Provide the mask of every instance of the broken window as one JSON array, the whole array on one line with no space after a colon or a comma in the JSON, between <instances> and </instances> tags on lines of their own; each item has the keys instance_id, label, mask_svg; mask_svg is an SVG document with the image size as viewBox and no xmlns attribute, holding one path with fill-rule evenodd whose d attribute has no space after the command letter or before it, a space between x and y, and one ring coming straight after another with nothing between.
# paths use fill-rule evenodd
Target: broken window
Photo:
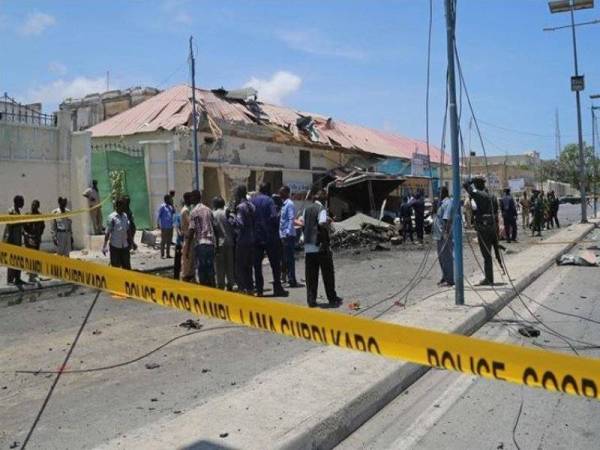
<instances>
[{"instance_id":1,"label":"broken window","mask_svg":"<svg viewBox=\"0 0 600 450\"><path fill-rule=\"evenodd\" d=\"M299 153L299 169L304 170L310 170L311 168L311 156L310 151L306 150L300 150Z\"/></svg>"}]
</instances>

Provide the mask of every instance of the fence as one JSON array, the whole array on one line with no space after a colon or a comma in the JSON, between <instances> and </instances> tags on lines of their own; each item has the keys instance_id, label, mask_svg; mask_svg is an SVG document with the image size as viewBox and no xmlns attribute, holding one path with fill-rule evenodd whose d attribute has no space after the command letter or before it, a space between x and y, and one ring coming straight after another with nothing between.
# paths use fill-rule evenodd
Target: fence
<instances>
[{"instance_id":1,"label":"fence","mask_svg":"<svg viewBox=\"0 0 600 450\"><path fill-rule=\"evenodd\" d=\"M10 97L5 93L0 99L0 121L21 123L49 127L57 127L57 116L54 114L45 114L35 109L30 106L21 104L14 99Z\"/></svg>"},{"instance_id":2,"label":"fence","mask_svg":"<svg viewBox=\"0 0 600 450\"><path fill-rule=\"evenodd\" d=\"M137 229L148 229L153 227L153 223L149 208L149 196L146 178L144 156L144 151L140 148L127 146L120 144L92 145L92 178L97 180L100 196L124 194L130 197L130 206L135 218ZM112 202L106 202L102 209L103 217L107 217L113 209ZM114 186L114 180L119 180L121 186ZM115 190L122 191L117 193Z\"/></svg>"}]
</instances>

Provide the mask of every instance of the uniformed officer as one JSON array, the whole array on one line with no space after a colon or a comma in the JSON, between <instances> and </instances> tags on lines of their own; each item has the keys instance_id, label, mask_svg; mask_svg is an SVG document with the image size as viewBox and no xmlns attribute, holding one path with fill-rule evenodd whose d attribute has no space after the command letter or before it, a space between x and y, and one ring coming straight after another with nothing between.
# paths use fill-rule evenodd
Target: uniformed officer
<instances>
[{"instance_id":1,"label":"uniformed officer","mask_svg":"<svg viewBox=\"0 0 600 450\"><path fill-rule=\"evenodd\" d=\"M478 285L482 286L487 285L493 285L494 280L492 254L491 252L497 240L496 224L498 209L498 203L494 195L485 190L485 179L482 177L476 177L465 182L463 186L477 206L474 212L475 218L475 226L477 233L480 248L484 261L484 265L485 277Z\"/></svg>"},{"instance_id":2,"label":"uniformed officer","mask_svg":"<svg viewBox=\"0 0 600 450\"><path fill-rule=\"evenodd\" d=\"M533 190L532 206L533 208L533 217L532 236L541 236L542 225L544 218L544 209L543 200L540 191L536 190Z\"/></svg>"}]
</instances>

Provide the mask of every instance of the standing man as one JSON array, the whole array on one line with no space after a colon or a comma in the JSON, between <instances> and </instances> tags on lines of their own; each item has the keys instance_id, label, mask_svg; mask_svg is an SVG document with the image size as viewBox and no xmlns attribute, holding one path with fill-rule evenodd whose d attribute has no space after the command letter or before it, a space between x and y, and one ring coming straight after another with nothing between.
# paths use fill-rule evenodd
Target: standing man
<instances>
[{"instance_id":1,"label":"standing man","mask_svg":"<svg viewBox=\"0 0 600 450\"><path fill-rule=\"evenodd\" d=\"M504 196L500 201L506 239L508 243L515 242L517 241L517 210L515 201L511 195L511 190L507 187L504 191Z\"/></svg>"},{"instance_id":2,"label":"standing man","mask_svg":"<svg viewBox=\"0 0 600 450\"><path fill-rule=\"evenodd\" d=\"M335 288L335 275L332 254L330 247L329 224L329 219L324 205L328 194L321 188L313 197L313 203L305 209L302 220L304 228L305 274L308 306L312 308L317 306L318 283L319 271L321 271L326 293L330 306L337 307L342 303L342 299L338 297Z\"/></svg>"},{"instance_id":3,"label":"standing man","mask_svg":"<svg viewBox=\"0 0 600 450\"><path fill-rule=\"evenodd\" d=\"M274 296L287 296L288 292L282 288L281 281L280 255L278 251L279 229L279 224L278 217L274 202L271 196L271 192L270 184L262 182L259 188L259 192L252 200L255 210L255 237L254 260L254 268L256 296L263 296L264 282L262 271L262 262L266 253L272 271Z\"/></svg>"},{"instance_id":4,"label":"standing man","mask_svg":"<svg viewBox=\"0 0 600 450\"><path fill-rule=\"evenodd\" d=\"M234 282L234 258L235 236L233 227L229 221L228 213L225 209L225 201L221 196L213 198L213 212L217 249L215 258L215 262L217 281L217 288L222 289L233 290Z\"/></svg>"},{"instance_id":5,"label":"standing man","mask_svg":"<svg viewBox=\"0 0 600 450\"><path fill-rule=\"evenodd\" d=\"M556 224L557 228L560 228L560 225L558 217L558 212L560 205L559 199L556 196L554 191L549 192L550 204L551 217L550 222Z\"/></svg>"},{"instance_id":6,"label":"standing man","mask_svg":"<svg viewBox=\"0 0 600 450\"><path fill-rule=\"evenodd\" d=\"M475 211L475 228L477 232L478 241L484 261L484 266L485 278L477 284L480 286L493 285L494 279L492 255L491 251L497 241L496 220L498 208L496 198L485 190L485 179L482 177L476 177L466 182L462 185L476 205Z\"/></svg>"},{"instance_id":7,"label":"standing man","mask_svg":"<svg viewBox=\"0 0 600 450\"><path fill-rule=\"evenodd\" d=\"M233 221L236 232L236 237L235 260L236 271L235 275L239 291L248 294L252 294L254 290L252 278L253 256L255 240L255 209L252 203L248 201L246 185L238 185L234 192L235 210L235 217Z\"/></svg>"},{"instance_id":8,"label":"standing man","mask_svg":"<svg viewBox=\"0 0 600 450\"><path fill-rule=\"evenodd\" d=\"M179 232L182 238L181 267L180 279L189 282L193 281L195 277L195 268L193 250L193 242L188 237L190 226L190 218L192 207L192 201L193 197L192 192L185 192L183 195L183 205L180 214L180 225Z\"/></svg>"},{"instance_id":9,"label":"standing man","mask_svg":"<svg viewBox=\"0 0 600 450\"><path fill-rule=\"evenodd\" d=\"M40 221L24 223L23 227L25 246L30 249L39 250L40 248L42 237L45 227L44 221L40 219ZM40 204L39 200L33 200L30 215L40 215ZM38 275L34 273L29 273L29 282L35 282Z\"/></svg>"},{"instance_id":10,"label":"standing man","mask_svg":"<svg viewBox=\"0 0 600 450\"><path fill-rule=\"evenodd\" d=\"M415 230L417 235L417 239L420 244L423 244L424 230L424 222L425 202L423 197L423 193L419 191L416 195L414 199L410 203L410 205L414 211L415 215Z\"/></svg>"},{"instance_id":11,"label":"standing man","mask_svg":"<svg viewBox=\"0 0 600 450\"><path fill-rule=\"evenodd\" d=\"M190 227L188 231L188 236L194 245L194 256L196 263L197 279L199 284L211 287L215 286L214 260L215 258L215 233L213 223L213 216L211 210L201 202L202 199L200 191L195 190L193 200L196 204L190 215Z\"/></svg>"},{"instance_id":12,"label":"standing man","mask_svg":"<svg viewBox=\"0 0 600 450\"><path fill-rule=\"evenodd\" d=\"M161 240L160 247L161 259L165 259L165 249L166 251L166 258L171 258L170 251L173 236L173 232L175 209L173 205L173 198L168 194L164 196L164 201L159 208L157 216L157 223L161 233Z\"/></svg>"},{"instance_id":13,"label":"standing man","mask_svg":"<svg viewBox=\"0 0 600 450\"><path fill-rule=\"evenodd\" d=\"M290 196L290 187L284 184L279 191L280 197L283 201L283 205L281 211L279 227L279 235L282 242L282 247L287 270L287 277L290 288L294 288L299 287L295 274L295 259L294 255L296 239L295 220L296 211L294 203Z\"/></svg>"},{"instance_id":14,"label":"standing man","mask_svg":"<svg viewBox=\"0 0 600 450\"><path fill-rule=\"evenodd\" d=\"M449 196L448 188L444 185L440 190L440 204L435 219L433 227L433 238L437 243L437 253L440 266L442 273L442 277L437 286L454 286L453 255L452 222L452 200Z\"/></svg>"},{"instance_id":15,"label":"standing man","mask_svg":"<svg viewBox=\"0 0 600 450\"><path fill-rule=\"evenodd\" d=\"M53 241L56 247L58 255L69 257L73 245L72 228L72 220L68 217L63 217L52 220L51 230ZM59 197L58 200L58 208L52 211L53 214L64 214L71 211L66 207L68 202L67 198Z\"/></svg>"},{"instance_id":16,"label":"standing man","mask_svg":"<svg viewBox=\"0 0 600 450\"><path fill-rule=\"evenodd\" d=\"M90 209L90 217L93 231L94 235L99 235L103 234L102 223L102 213L101 208L96 206L100 204L100 197L97 185L97 180L92 180L92 186L84 191L83 196L87 198L88 202L88 206Z\"/></svg>"},{"instance_id":17,"label":"standing man","mask_svg":"<svg viewBox=\"0 0 600 450\"><path fill-rule=\"evenodd\" d=\"M402 226L402 235L403 239L402 242L406 244L407 238L406 240L407 234L410 238L411 242L414 242L413 236L412 217L412 210L407 196L404 196L401 204L399 213Z\"/></svg>"},{"instance_id":18,"label":"standing man","mask_svg":"<svg viewBox=\"0 0 600 450\"><path fill-rule=\"evenodd\" d=\"M530 225L530 211L531 203L527 195L527 191L523 192L523 197L520 201L522 218L522 226L525 231Z\"/></svg>"},{"instance_id":19,"label":"standing man","mask_svg":"<svg viewBox=\"0 0 600 450\"><path fill-rule=\"evenodd\" d=\"M115 205L115 210L108 216L105 231L105 238L102 253L106 256L110 247L110 265L114 267L131 270L130 257L130 250L132 247L132 236L130 224L126 211L127 203L124 198L117 198Z\"/></svg>"},{"instance_id":20,"label":"standing man","mask_svg":"<svg viewBox=\"0 0 600 450\"><path fill-rule=\"evenodd\" d=\"M23 229L22 224L17 223L15 224L7 224L5 227L3 237L3 242L13 245L20 246L22 245L23 237ZM13 284L19 286L25 283L21 279L21 271L13 268L7 268L7 284ZM13 199L13 207L8 210L9 215L21 215L21 210L24 206L24 198L20 195L16 195Z\"/></svg>"},{"instance_id":21,"label":"standing man","mask_svg":"<svg viewBox=\"0 0 600 450\"><path fill-rule=\"evenodd\" d=\"M533 206L533 214L532 237L537 232L536 236L541 237L541 233L543 220L544 216L544 208L543 201L540 195L540 191L534 189L533 194L532 202Z\"/></svg>"}]
</instances>

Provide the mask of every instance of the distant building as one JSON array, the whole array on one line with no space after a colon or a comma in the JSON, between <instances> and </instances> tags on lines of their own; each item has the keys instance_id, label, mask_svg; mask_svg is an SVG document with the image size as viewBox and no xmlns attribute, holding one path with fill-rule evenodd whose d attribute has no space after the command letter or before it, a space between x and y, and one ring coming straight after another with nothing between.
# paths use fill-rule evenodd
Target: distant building
<instances>
[{"instance_id":1,"label":"distant building","mask_svg":"<svg viewBox=\"0 0 600 450\"><path fill-rule=\"evenodd\" d=\"M486 177L487 187L498 195L503 189L510 187L517 194L522 191L529 191L536 187L537 180L539 180L541 164L540 154L536 151L532 151L527 153L515 155L482 156L475 156L462 158L463 170L463 174L474 176L478 175Z\"/></svg>"},{"instance_id":2,"label":"distant building","mask_svg":"<svg viewBox=\"0 0 600 450\"><path fill-rule=\"evenodd\" d=\"M112 90L101 93L95 93L87 95L81 99L77 98L69 98L63 101L59 106L59 110L70 112L73 123L73 130L78 131L84 130L112 117L137 105L160 92L158 89L151 87L132 87L132 88L121 90Z\"/></svg>"}]
</instances>

